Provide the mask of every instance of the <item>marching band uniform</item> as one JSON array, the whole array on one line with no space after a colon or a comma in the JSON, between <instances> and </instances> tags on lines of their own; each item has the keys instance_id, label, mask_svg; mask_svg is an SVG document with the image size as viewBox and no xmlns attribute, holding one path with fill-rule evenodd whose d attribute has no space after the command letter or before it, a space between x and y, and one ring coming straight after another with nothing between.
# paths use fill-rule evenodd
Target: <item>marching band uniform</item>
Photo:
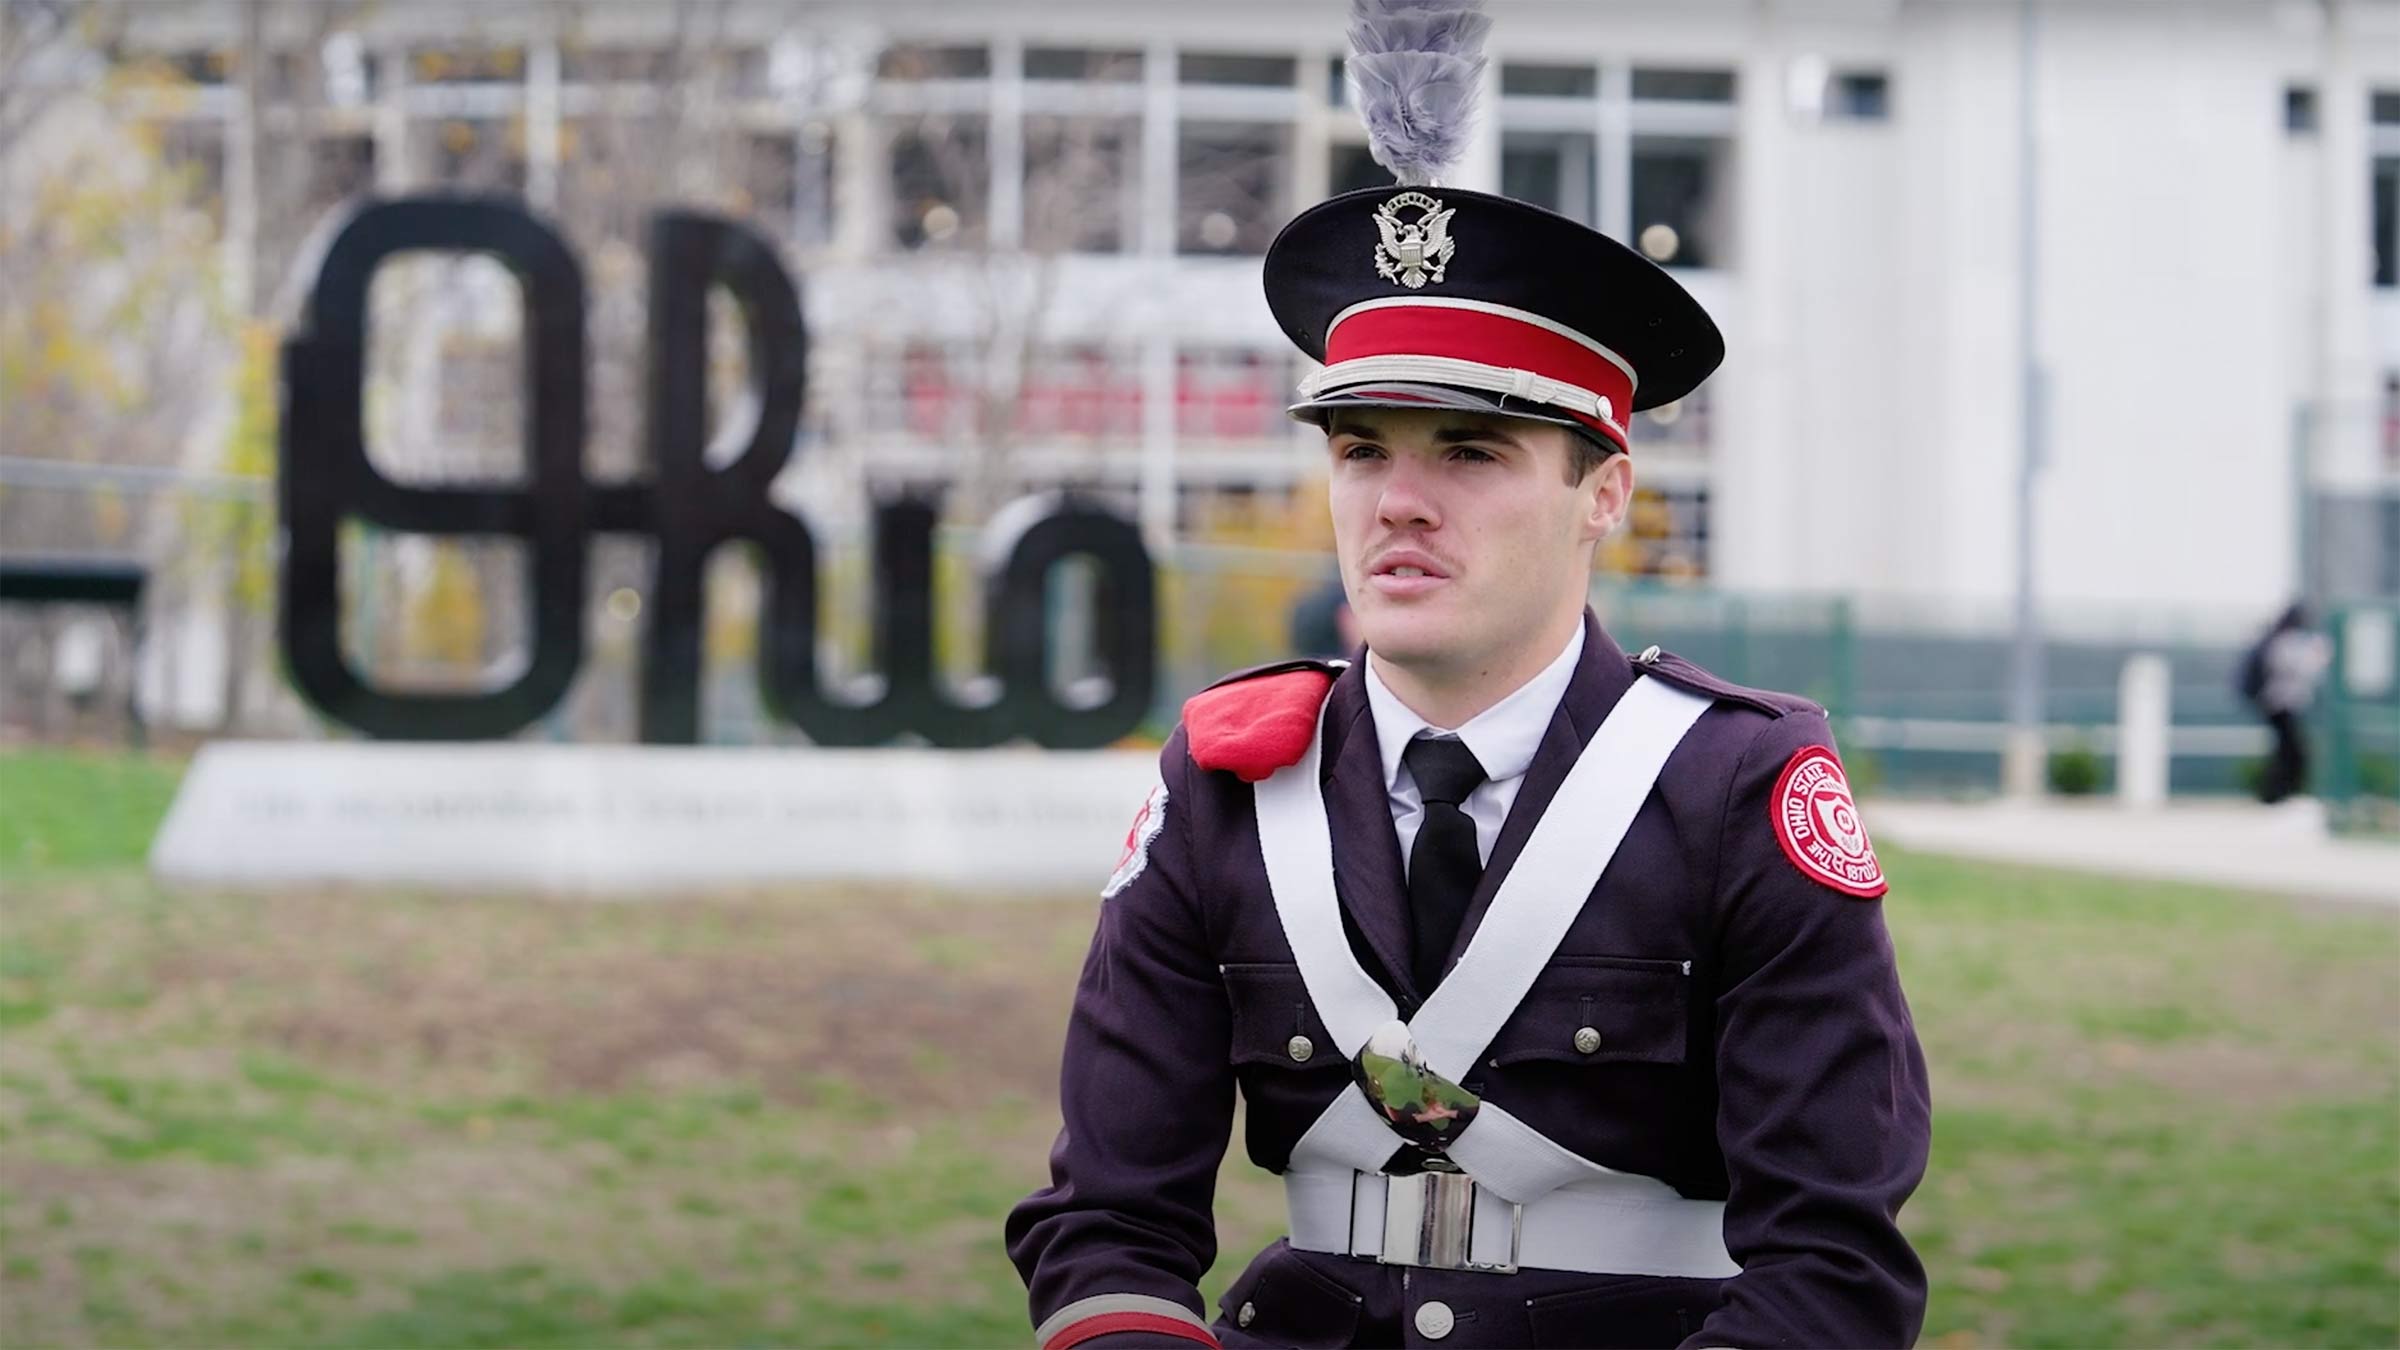
<instances>
[{"instance_id":1,"label":"marching band uniform","mask_svg":"<svg viewBox=\"0 0 2400 1350\"><path fill-rule=\"evenodd\" d=\"M1172 1344L1550 1346L1907 1344L1918 1332L1925 1295L1923 1271L1893 1220L1924 1168L1930 1121L1925 1072L1883 924L1873 861L1834 880L1794 858L1775 815L1791 796L1787 770L1834 764L1824 712L1802 699L1736 687L1663 653L1629 659L1589 620L1573 674L1532 755L1448 963L1455 966L1578 755L1630 688L1655 680L1706 699L1550 958L1460 1083L1581 1159L1654 1184L1576 1198L1551 1247L1523 1246L1514 1273L1389 1264L1325 1241L1324 1174L1294 1149L1332 1102L1358 1092L1302 975L1262 862L1254 780L1292 769L1320 734L1320 784L1349 953L1411 1018L1425 1006L1412 975L1401 860L1366 668L1305 664L1234 678L1191 702L1101 915L1068 1032L1053 1185L1022 1202L1008 1222L1009 1251L1027 1278L1044 1347ZM1251 1161L1285 1176L1301 1232L1262 1251L1230 1289L1212 1330L1194 1287L1217 1254L1210 1202L1239 1087ZM1643 1238L1629 1246L1604 1232L1612 1209L1634 1216ZM1527 1215L1585 1182L1526 1199ZM1393 1171L1420 1165L1395 1137ZM1721 1225L1721 1246L1687 1240Z\"/></svg>"},{"instance_id":2,"label":"marching band uniform","mask_svg":"<svg viewBox=\"0 0 2400 1350\"><path fill-rule=\"evenodd\" d=\"M1164 1346L1853 1346L1910 1344L1921 1326L1926 1279L1895 1218L1924 1171L1931 1123L1926 1074L1883 919L1884 878L1850 795L1823 710L1803 698L1735 686L1654 647L1630 658L1587 611L1580 638L1516 693L1434 741L1364 663L1298 661L1233 676L1188 701L1105 895L1067 1030L1052 1181L1013 1210L1005 1230L1044 1350ZM1294 344L1321 364L1293 413L1314 419L1342 406L1457 408L1547 421L1624 450L1630 413L1684 396L1720 362L1723 344L1707 314L1661 269L1579 224L1506 198L1416 184L1344 194L1301 214L1269 250L1267 299ZM1218 1256L1211 1201L1240 1093L1249 1159L1284 1180L1291 1233L1251 1259L1211 1316L1196 1287ZM1411 903L1426 830L1473 847L1454 933Z\"/></svg>"}]
</instances>

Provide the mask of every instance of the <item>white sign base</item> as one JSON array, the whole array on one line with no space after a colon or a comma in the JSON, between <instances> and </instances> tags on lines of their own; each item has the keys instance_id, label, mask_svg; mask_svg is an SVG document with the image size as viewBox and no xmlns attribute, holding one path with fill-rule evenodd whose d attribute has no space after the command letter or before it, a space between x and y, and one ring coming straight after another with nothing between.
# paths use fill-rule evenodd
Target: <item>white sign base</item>
<instances>
[{"instance_id":1,"label":"white sign base","mask_svg":"<svg viewBox=\"0 0 2400 1350\"><path fill-rule=\"evenodd\" d=\"M641 747L525 743L223 742L204 747L189 771L151 852L151 868L166 881L208 885L344 883L632 893L817 880L926 881L1000 890L1099 889L1115 865L1127 831L1157 776L1155 751L1102 751Z\"/></svg>"}]
</instances>

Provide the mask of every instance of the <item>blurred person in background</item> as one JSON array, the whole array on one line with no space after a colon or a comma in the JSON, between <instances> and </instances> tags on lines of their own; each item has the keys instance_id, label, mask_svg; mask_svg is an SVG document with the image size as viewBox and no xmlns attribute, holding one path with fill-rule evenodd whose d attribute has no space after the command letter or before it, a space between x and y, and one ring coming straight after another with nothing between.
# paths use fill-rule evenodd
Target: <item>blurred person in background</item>
<instances>
[{"instance_id":1,"label":"blurred person in background","mask_svg":"<svg viewBox=\"0 0 2400 1350\"><path fill-rule=\"evenodd\" d=\"M1926 1276L1895 1219L1926 1167L1931 1122L1926 1072L1878 900L1887 888L1818 705L1730 683L1652 646L1628 656L1585 605L1596 546L1623 522L1633 493L1630 414L1689 394L1723 358L1715 323L1672 277L1617 242L1539 207L1437 184L1482 66L1474 0L1359 0L1350 65L1378 158L1402 180L1320 202L1285 227L1264 262L1269 307L1302 353L1322 363L1291 412L1325 429L1334 540L1364 660L1290 661L1229 677L1189 700L1108 882L1066 1034L1051 1182L1012 1210L1005 1233L1044 1350L1146 1346L1861 1346L1910 1344L1922 1325ZM1255 1255L1209 1316L1196 1286L1218 1255L1212 1200L1240 1091L1250 1160L1284 1179L1290 1234Z\"/></svg>"},{"instance_id":2,"label":"blurred person in background","mask_svg":"<svg viewBox=\"0 0 2400 1350\"><path fill-rule=\"evenodd\" d=\"M1356 652L1360 641L1354 616L1342 578L1338 574L1307 592L1294 606L1290 622L1290 643L1294 655L1313 657L1348 657Z\"/></svg>"},{"instance_id":3,"label":"blurred person in background","mask_svg":"<svg viewBox=\"0 0 2400 1350\"><path fill-rule=\"evenodd\" d=\"M2307 755L2302 722L2331 659L2329 640L2314 629L2304 604L2291 604L2246 653L2240 668L2240 690L2264 719L2274 739L2256 788L2260 802L2278 804L2304 789L2307 781Z\"/></svg>"}]
</instances>

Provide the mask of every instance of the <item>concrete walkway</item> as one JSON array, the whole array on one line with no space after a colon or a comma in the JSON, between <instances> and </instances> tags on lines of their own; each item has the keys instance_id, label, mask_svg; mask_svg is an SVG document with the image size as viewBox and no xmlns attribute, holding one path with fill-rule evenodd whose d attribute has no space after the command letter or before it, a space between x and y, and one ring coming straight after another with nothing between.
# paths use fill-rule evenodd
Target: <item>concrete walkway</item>
<instances>
[{"instance_id":1,"label":"concrete walkway","mask_svg":"<svg viewBox=\"0 0 2400 1350\"><path fill-rule=\"evenodd\" d=\"M2271 808L2240 800L2183 800L2159 809L2127 809L2105 800L2026 802L2007 801L1947 802L1878 797L1863 803L1863 814L1874 839L1912 850L2153 879L2187 881L2300 896L2400 906L2400 843L2333 837L2325 831L2321 807L2309 800Z\"/></svg>"}]
</instances>

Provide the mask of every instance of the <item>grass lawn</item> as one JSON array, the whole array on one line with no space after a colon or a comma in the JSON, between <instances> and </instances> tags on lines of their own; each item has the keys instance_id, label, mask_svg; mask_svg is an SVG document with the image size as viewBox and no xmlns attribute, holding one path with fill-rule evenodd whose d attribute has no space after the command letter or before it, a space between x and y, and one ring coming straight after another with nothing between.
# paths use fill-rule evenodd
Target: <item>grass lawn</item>
<instances>
[{"instance_id":1,"label":"grass lawn","mask_svg":"<svg viewBox=\"0 0 2400 1350\"><path fill-rule=\"evenodd\" d=\"M117 753L14 748L0 752L0 879L16 880L31 871L139 861L146 853L150 837L169 806L180 775L180 766L169 761Z\"/></svg>"},{"instance_id":2,"label":"grass lawn","mask_svg":"<svg viewBox=\"0 0 2400 1350\"><path fill-rule=\"evenodd\" d=\"M1022 1290L998 1248L999 1216L1045 1175L1058 1030L1096 902L1081 895L997 905L928 890L847 889L614 904L388 893L169 895L135 867L174 771L120 760L7 754L0 771L0 1345L1023 1345ZM1934 1276L1928 1345L2394 1345L2400 1333L2400 915L1899 856L1889 911L1936 1084L1933 1171L1904 1216ZM1228 1162L1213 1294L1280 1225L1280 1193L1238 1157Z\"/></svg>"}]
</instances>

